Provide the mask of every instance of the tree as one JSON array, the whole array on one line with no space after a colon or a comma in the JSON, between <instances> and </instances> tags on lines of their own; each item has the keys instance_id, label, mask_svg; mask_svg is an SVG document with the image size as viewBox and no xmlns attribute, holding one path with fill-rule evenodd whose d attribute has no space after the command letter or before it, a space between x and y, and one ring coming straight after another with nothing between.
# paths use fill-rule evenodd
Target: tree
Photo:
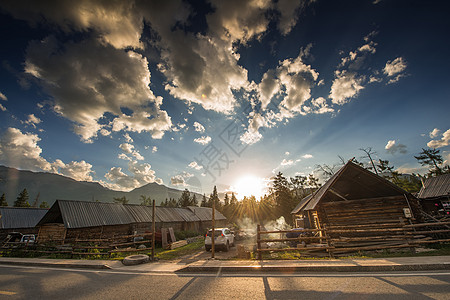
<instances>
[{"instance_id":1,"label":"tree","mask_svg":"<svg viewBox=\"0 0 450 300\"><path fill-rule=\"evenodd\" d=\"M141 203L141 205L146 206L152 206L152 200L150 196L148 197L147 197L144 195L140 195Z\"/></svg>"},{"instance_id":2,"label":"tree","mask_svg":"<svg viewBox=\"0 0 450 300\"><path fill-rule=\"evenodd\" d=\"M181 207L186 207L191 205L191 202L190 193L188 189L185 189L180 197L178 201L178 206Z\"/></svg>"},{"instance_id":3,"label":"tree","mask_svg":"<svg viewBox=\"0 0 450 300\"><path fill-rule=\"evenodd\" d=\"M122 197L114 197L114 203L123 204L128 204L129 200L125 198L127 197L124 196Z\"/></svg>"},{"instance_id":4,"label":"tree","mask_svg":"<svg viewBox=\"0 0 450 300\"><path fill-rule=\"evenodd\" d=\"M225 193L224 201L224 205L225 207L229 206L230 203L229 198L227 193Z\"/></svg>"},{"instance_id":5,"label":"tree","mask_svg":"<svg viewBox=\"0 0 450 300\"><path fill-rule=\"evenodd\" d=\"M29 200L29 196L28 192L25 188L19 195L14 203L14 207L29 207L31 206L28 201Z\"/></svg>"},{"instance_id":6,"label":"tree","mask_svg":"<svg viewBox=\"0 0 450 300\"><path fill-rule=\"evenodd\" d=\"M197 198L195 193L193 193L193 195L191 199L191 206L198 206L198 203Z\"/></svg>"},{"instance_id":7,"label":"tree","mask_svg":"<svg viewBox=\"0 0 450 300\"><path fill-rule=\"evenodd\" d=\"M8 203L6 199L5 193L4 192L0 198L0 206L8 206Z\"/></svg>"},{"instance_id":8,"label":"tree","mask_svg":"<svg viewBox=\"0 0 450 300\"><path fill-rule=\"evenodd\" d=\"M207 207L208 203L207 199L205 194L203 194L202 200L200 206L203 207Z\"/></svg>"},{"instance_id":9,"label":"tree","mask_svg":"<svg viewBox=\"0 0 450 300\"><path fill-rule=\"evenodd\" d=\"M287 223L291 218L290 213L296 204L295 198L293 197L290 189L289 188L288 181L280 171L273 179L272 186L272 193L274 197L276 208L278 214L284 217Z\"/></svg>"},{"instance_id":10,"label":"tree","mask_svg":"<svg viewBox=\"0 0 450 300\"><path fill-rule=\"evenodd\" d=\"M209 204L210 204L209 207L212 207L213 202L214 202L216 210L220 210L220 206L221 206L216 186L214 186L213 191L214 192L210 195Z\"/></svg>"},{"instance_id":11,"label":"tree","mask_svg":"<svg viewBox=\"0 0 450 300\"><path fill-rule=\"evenodd\" d=\"M43 201L40 205L39 207L42 208L49 208L49 204L45 201Z\"/></svg>"},{"instance_id":12,"label":"tree","mask_svg":"<svg viewBox=\"0 0 450 300\"><path fill-rule=\"evenodd\" d=\"M372 158L373 157L371 156L376 154L376 152L372 151L372 147L368 147L366 148L362 148L358 149L364 152L365 152L370 161L374 172L378 175L378 173L377 168L376 168ZM371 169L370 167L369 169Z\"/></svg>"},{"instance_id":13,"label":"tree","mask_svg":"<svg viewBox=\"0 0 450 300\"><path fill-rule=\"evenodd\" d=\"M422 152L420 152L418 156L414 156L422 166L428 166L430 167L429 171L428 176L432 177L434 175L441 175L448 172L449 170L448 166L443 168L439 167L443 163L443 159L440 154L440 150L434 149L426 149L422 148Z\"/></svg>"}]
</instances>

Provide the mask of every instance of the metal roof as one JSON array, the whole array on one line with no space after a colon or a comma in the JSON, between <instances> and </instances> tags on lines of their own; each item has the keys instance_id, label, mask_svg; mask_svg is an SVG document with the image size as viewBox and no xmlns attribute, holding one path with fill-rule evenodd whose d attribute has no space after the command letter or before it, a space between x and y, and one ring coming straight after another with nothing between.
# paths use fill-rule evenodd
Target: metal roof
<instances>
[{"instance_id":1,"label":"metal roof","mask_svg":"<svg viewBox=\"0 0 450 300\"><path fill-rule=\"evenodd\" d=\"M310 194L302 199L299 203L291 212L291 214L297 214L310 200L313 195L314 194Z\"/></svg>"},{"instance_id":2,"label":"metal roof","mask_svg":"<svg viewBox=\"0 0 450 300\"><path fill-rule=\"evenodd\" d=\"M208 221L212 220L212 208L206 207L188 206L188 210L189 209L202 221ZM215 208L215 220L226 220L226 217L218 211Z\"/></svg>"},{"instance_id":3,"label":"metal roof","mask_svg":"<svg viewBox=\"0 0 450 300\"><path fill-rule=\"evenodd\" d=\"M323 200L328 201L343 201L344 199L349 200L366 199L393 196L408 194L407 192L389 181L349 161L337 172L321 187L308 199L304 198L301 202L304 208L299 208L298 211L293 210L293 214L301 210L314 210L319 202Z\"/></svg>"},{"instance_id":4,"label":"metal roof","mask_svg":"<svg viewBox=\"0 0 450 300\"><path fill-rule=\"evenodd\" d=\"M427 178L423 182L423 186L419 192L418 197L424 199L428 198L432 198L446 196L450 196L450 174L446 174L435 177Z\"/></svg>"},{"instance_id":5,"label":"metal roof","mask_svg":"<svg viewBox=\"0 0 450 300\"><path fill-rule=\"evenodd\" d=\"M89 202L83 201L57 200L47 213L41 220L38 225L42 225L48 223L63 223L66 228L76 228L91 227L109 225L121 225L126 224L152 222L152 206L147 206L135 205L129 204L125 205L113 203ZM163 207L156 207L155 216L155 222L163 222L167 223L174 222L194 222L211 220L212 213L212 208L200 207L179 208ZM226 219L221 213L216 210L216 220Z\"/></svg>"},{"instance_id":6,"label":"metal roof","mask_svg":"<svg viewBox=\"0 0 450 300\"><path fill-rule=\"evenodd\" d=\"M0 207L0 228L4 229L23 228L32 228L36 226L36 225L46 213L47 213L48 209L36 208L30 208L8 207Z\"/></svg>"}]
</instances>

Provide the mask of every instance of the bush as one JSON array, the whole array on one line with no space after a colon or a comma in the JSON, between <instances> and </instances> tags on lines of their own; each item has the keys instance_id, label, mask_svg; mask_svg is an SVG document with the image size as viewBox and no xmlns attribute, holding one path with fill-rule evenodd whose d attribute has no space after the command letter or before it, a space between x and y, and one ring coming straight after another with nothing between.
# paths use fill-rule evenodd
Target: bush
<instances>
[{"instance_id":1,"label":"bush","mask_svg":"<svg viewBox=\"0 0 450 300\"><path fill-rule=\"evenodd\" d=\"M202 235L196 231L178 231L174 233L177 240L183 240L187 238L194 237L200 235Z\"/></svg>"}]
</instances>

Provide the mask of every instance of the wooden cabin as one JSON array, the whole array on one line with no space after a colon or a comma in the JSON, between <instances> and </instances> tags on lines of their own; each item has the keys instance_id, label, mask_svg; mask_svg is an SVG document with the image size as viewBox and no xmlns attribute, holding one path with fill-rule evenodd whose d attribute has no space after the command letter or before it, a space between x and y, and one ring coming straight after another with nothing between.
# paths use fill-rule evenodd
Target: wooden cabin
<instances>
[{"instance_id":1,"label":"wooden cabin","mask_svg":"<svg viewBox=\"0 0 450 300\"><path fill-rule=\"evenodd\" d=\"M438 176L424 179L422 182L422 187L418 194L418 198L420 198L421 204L425 212L433 216L450 216L450 174L445 174Z\"/></svg>"},{"instance_id":2,"label":"wooden cabin","mask_svg":"<svg viewBox=\"0 0 450 300\"><path fill-rule=\"evenodd\" d=\"M19 232L23 234L38 234L36 226L43 216L47 213L48 209L40 208L33 208L11 207L0 207L0 241L4 239L9 233L14 232Z\"/></svg>"},{"instance_id":3,"label":"wooden cabin","mask_svg":"<svg viewBox=\"0 0 450 300\"><path fill-rule=\"evenodd\" d=\"M81 238L86 239L101 239L119 236L143 233L152 229L152 207L138 205L79 201L57 200L54 204L42 218L37 225L39 228L38 242L43 243L51 241L56 242L62 242L67 239ZM155 212L155 216L156 230L172 227L176 231L196 231L201 233L206 229L204 219L204 215L212 216L212 209L203 207L198 209L182 208L156 207ZM226 219L221 213L216 210L215 217L217 223L225 225ZM209 227L211 223L211 219L209 219Z\"/></svg>"},{"instance_id":4,"label":"wooden cabin","mask_svg":"<svg viewBox=\"0 0 450 300\"><path fill-rule=\"evenodd\" d=\"M320 188L314 193L302 199L292 212L296 227L313 228L317 229L348 226L376 226L380 224L400 224L417 222L422 218L420 206L418 199L409 193L387 180L349 161Z\"/></svg>"}]
</instances>

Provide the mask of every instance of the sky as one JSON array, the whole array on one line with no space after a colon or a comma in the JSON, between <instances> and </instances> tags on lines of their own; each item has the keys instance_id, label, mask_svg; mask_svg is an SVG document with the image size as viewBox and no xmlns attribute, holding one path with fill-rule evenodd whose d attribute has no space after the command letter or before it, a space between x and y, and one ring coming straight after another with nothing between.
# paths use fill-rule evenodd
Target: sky
<instances>
[{"instance_id":1,"label":"sky","mask_svg":"<svg viewBox=\"0 0 450 300\"><path fill-rule=\"evenodd\" d=\"M215 184L219 191L250 191L257 195L275 173L282 172L285 176L306 175L316 172L318 164L337 165L341 158L363 160L361 148L372 148L374 158L388 160L402 173L425 173L414 157L426 147L439 149L447 164L450 160L450 80L449 4L445 1L360 0L350 1L303 0L157 1L5 1L0 2L0 165L27 170L57 173L81 181L97 182L110 189L127 191L154 182L175 188L210 194Z\"/></svg>"}]
</instances>

